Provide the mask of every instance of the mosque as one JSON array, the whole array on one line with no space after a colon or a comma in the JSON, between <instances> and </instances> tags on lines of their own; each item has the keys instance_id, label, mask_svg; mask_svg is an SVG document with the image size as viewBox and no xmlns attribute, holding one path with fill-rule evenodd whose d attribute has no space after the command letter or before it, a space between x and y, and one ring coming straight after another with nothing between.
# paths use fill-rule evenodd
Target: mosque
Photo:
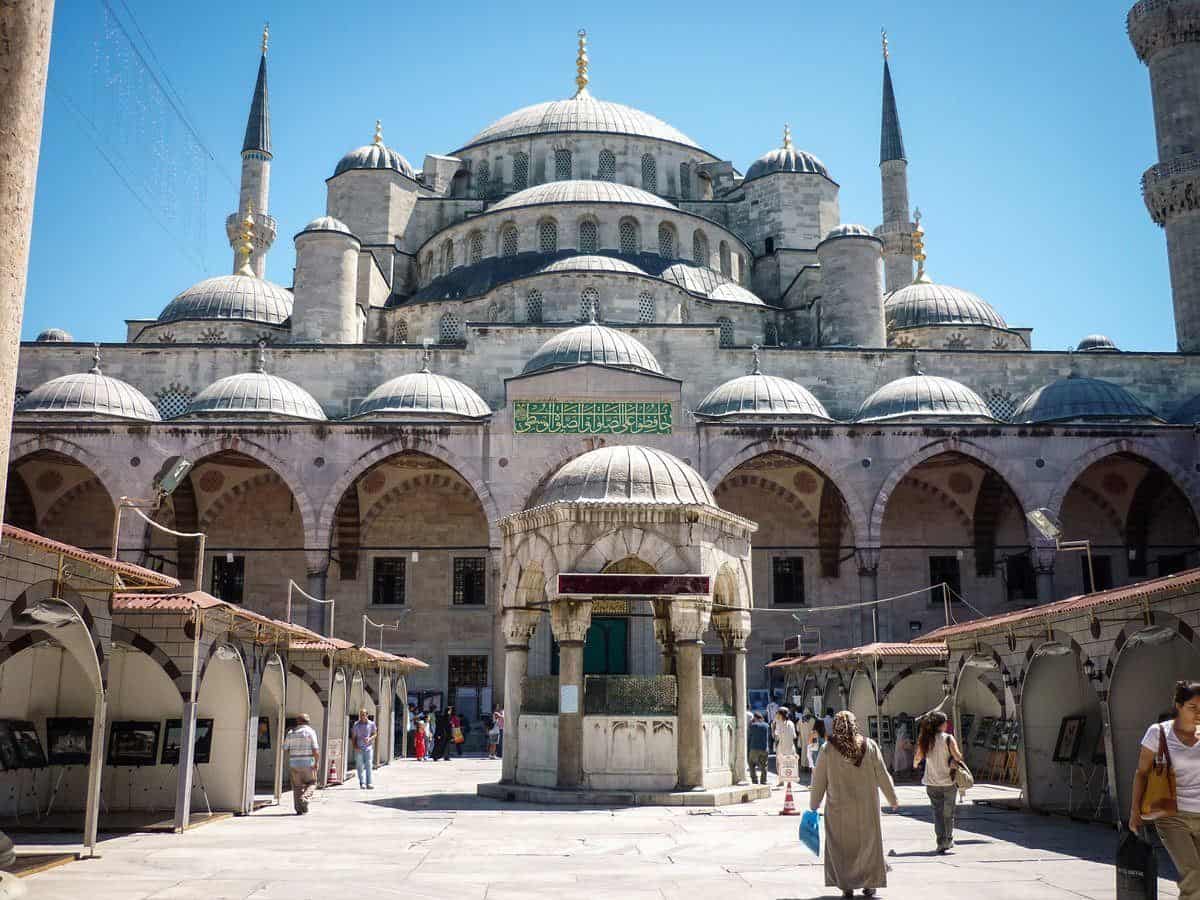
<instances>
[{"instance_id":1,"label":"mosque","mask_svg":"<svg viewBox=\"0 0 1200 900\"><path fill-rule=\"evenodd\" d=\"M886 42L882 76L880 223L842 222L837 177L866 177L832 169L783 130L782 142L742 168L653 115L594 95L585 33L580 31L573 92L514 111L417 167L385 142L383 131L330 166L326 208L306 224L271 217L272 145L265 34L241 152L241 196L226 223L233 269L180 291L155 317L128 320L126 342L95 347L55 328L22 347L5 515L14 526L145 566L274 620L285 617L289 580L336 602L336 634L357 641L361 617L402 622L383 647L430 662L409 677L408 691L481 706L500 699L506 679L559 674L657 675L680 665L751 689L769 687L768 663L796 649L830 651L874 641L910 641L960 618L1000 612L1176 572L1200 563L1196 509L1200 499L1200 190L1200 122L1175 113L1197 101L1200 29L1161 0L1142 0L1129 15L1130 36L1153 82L1160 160L1142 178L1148 210L1167 233L1179 352L1124 353L1110 337L1082 334L1076 353L1035 351L1031 332L968 289L937 283L926 259L920 216L909 207L907 154ZM687 619L656 601L606 595L552 616L559 575L573 573L710 576L716 612ZM195 465L155 515L169 529L207 534L206 584L192 585L197 549L126 515L113 534L119 498L147 498L156 473L178 456ZM265 260L281 229L294 235L297 262L290 287L265 280ZM1060 552L1028 524L1026 512L1041 507L1060 523L1063 540L1090 542L1090 555ZM312 605L295 618L321 631L329 608ZM847 606L908 593L863 613Z\"/></svg>"}]
</instances>

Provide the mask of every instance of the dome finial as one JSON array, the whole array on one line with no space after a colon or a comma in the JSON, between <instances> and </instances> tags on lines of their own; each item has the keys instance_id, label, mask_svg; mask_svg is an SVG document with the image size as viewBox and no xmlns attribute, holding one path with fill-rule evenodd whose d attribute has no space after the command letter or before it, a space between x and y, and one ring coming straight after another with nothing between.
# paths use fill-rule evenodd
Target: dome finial
<instances>
[{"instance_id":1,"label":"dome finial","mask_svg":"<svg viewBox=\"0 0 1200 900\"><path fill-rule=\"evenodd\" d=\"M424 374L428 374L431 372L430 365L432 354L430 343L426 341L422 356L422 366L419 371Z\"/></svg>"},{"instance_id":2,"label":"dome finial","mask_svg":"<svg viewBox=\"0 0 1200 900\"><path fill-rule=\"evenodd\" d=\"M589 59L587 51L587 34L586 29L578 29L578 49L576 63L577 74L575 81L577 88L575 98L587 96L587 86L589 82Z\"/></svg>"},{"instance_id":3,"label":"dome finial","mask_svg":"<svg viewBox=\"0 0 1200 900\"><path fill-rule=\"evenodd\" d=\"M269 21L264 24L262 35L261 50L263 56L267 56L269 37Z\"/></svg>"},{"instance_id":4,"label":"dome finial","mask_svg":"<svg viewBox=\"0 0 1200 900\"><path fill-rule=\"evenodd\" d=\"M94 347L92 360L93 364L90 370L89 369L90 374L101 375L101 344L97 342L92 346Z\"/></svg>"},{"instance_id":5,"label":"dome finial","mask_svg":"<svg viewBox=\"0 0 1200 900\"><path fill-rule=\"evenodd\" d=\"M882 47L883 59L888 60L890 56L888 35L885 26L881 30Z\"/></svg>"},{"instance_id":6,"label":"dome finial","mask_svg":"<svg viewBox=\"0 0 1200 900\"><path fill-rule=\"evenodd\" d=\"M254 247L253 239L254 235L254 215L253 204L248 203L240 234L240 239L237 248L241 262L234 274L243 276L254 277L255 274L251 266L251 258Z\"/></svg>"},{"instance_id":7,"label":"dome finial","mask_svg":"<svg viewBox=\"0 0 1200 900\"><path fill-rule=\"evenodd\" d=\"M750 374L755 375L761 375L762 373L761 369L760 348L757 343L752 345L752 350L753 368Z\"/></svg>"},{"instance_id":8,"label":"dome finial","mask_svg":"<svg viewBox=\"0 0 1200 900\"><path fill-rule=\"evenodd\" d=\"M917 272L913 284L931 283L925 269L926 255L924 245L924 231L921 225L922 214L918 206L914 213L914 229L912 233L913 258L917 263Z\"/></svg>"},{"instance_id":9,"label":"dome finial","mask_svg":"<svg viewBox=\"0 0 1200 900\"><path fill-rule=\"evenodd\" d=\"M375 132L373 142L376 146L384 146L381 120L377 119L375 123Z\"/></svg>"},{"instance_id":10,"label":"dome finial","mask_svg":"<svg viewBox=\"0 0 1200 900\"><path fill-rule=\"evenodd\" d=\"M792 138L790 128L790 124L786 123L785 122L783 136L783 149L792 149L793 147Z\"/></svg>"},{"instance_id":11,"label":"dome finial","mask_svg":"<svg viewBox=\"0 0 1200 900\"><path fill-rule=\"evenodd\" d=\"M920 361L918 352L914 351L911 358L910 365L912 375L920 376L925 374L922 365Z\"/></svg>"},{"instance_id":12,"label":"dome finial","mask_svg":"<svg viewBox=\"0 0 1200 900\"><path fill-rule=\"evenodd\" d=\"M260 338L257 343L258 347L254 371L257 373L265 373L266 363L266 347L267 343L265 339Z\"/></svg>"}]
</instances>

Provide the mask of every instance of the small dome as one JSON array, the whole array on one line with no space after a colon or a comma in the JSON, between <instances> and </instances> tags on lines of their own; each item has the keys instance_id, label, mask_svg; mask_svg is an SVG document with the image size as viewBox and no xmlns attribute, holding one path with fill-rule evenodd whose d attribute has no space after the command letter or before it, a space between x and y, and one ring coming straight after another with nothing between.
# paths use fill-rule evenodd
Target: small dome
<instances>
[{"instance_id":1,"label":"small dome","mask_svg":"<svg viewBox=\"0 0 1200 900\"><path fill-rule=\"evenodd\" d=\"M662 375L662 369L652 353L637 339L620 331L593 323L589 323L565 330L546 341L524 367L524 374L576 365L593 364L628 369Z\"/></svg>"},{"instance_id":2,"label":"small dome","mask_svg":"<svg viewBox=\"0 0 1200 900\"><path fill-rule=\"evenodd\" d=\"M173 299L158 316L157 323L162 324L183 320L242 320L281 326L292 314L293 297L290 291L274 283L254 277L234 274L209 278L187 289Z\"/></svg>"},{"instance_id":3,"label":"small dome","mask_svg":"<svg viewBox=\"0 0 1200 900\"><path fill-rule=\"evenodd\" d=\"M645 271L634 264L623 259L611 256L583 254L556 259L540 269L538 274L569 272L593 272L614 273L647 276Z\"/></svg>"},{"instance_id":4,"label":"small dome","mask_svg":"<svg viewBox=\"0 0 1200 900\"><path fill-rule=\"evenodd\" d=\"M565 464L547 482L537 501L538 506L559 502L634 504L678 504L716 506L716 502L704 479L690 466L673 455L654 449L637 446L610 446L591 451Z\"/></svg>"},{"instance_id":5,"label":"small dome","mask_svg":"<svg viewBox=\"0 0 1200 900\"><path fill-rule=\"evenodd\" d=\"M489 416L492 411L479 395L470 387L455 379L432 373L425 369L419 372L405 374L389 380L376 388L363 400L354 414L355 418L398 414L420 416L449 416L467 418L481 418Z\"/></svg>"},{"instance_id":6,"label":"small dome","mask_svg":"<svg viewBox=\"0 0 1200 900\"><path fill-rule=\"evenodd\" d=\"M1115 344L1112 339L1104 335L1098 334L1090 334L1081 340L1076 349L1080 352L1119 352L1119 348Z\"/></svg>"},{"instance_id":7,"label":"small dome","mask_svg":"<svg viewBox=\"0 0 1200 900\"><path fill-rule=\"evenodd\" d=\"M780 172L787 172L799 174L813 174L830 178L827 168L816 156L792 146L788 137L784 147L772 150L759 158L749 167L742 183L749 182L757 178Z\"/></svg>"},{"instance_id":8,"label":"small dome","mask_svg":"<svg viewBox=\"0 0 1200 900\"><path fill-rule=\"evenodd\" d=\"M884 309L888 329L895 329L933 325L981 325L1004 329L1008 328L1006 322L992 306L975 294L953 287L926 282L916 282L894 292L886 299Z\"/></svg>"},{"instance_id":9,"label":"small dome","mask_svg":"<svg viewBox=\"0 0 1200 900\"><path fill-rule=\"evenodd\" d=\"M399 153L387 147L380 141L357 148L344 155L335 168L334 177L351 170L392 170L415 180L415 171L407 160Z\"/></svg>"},{"instance_id":10,"label":"small dome","mask_svg":"<svg viewBox=\"0 0 1200 900\"><path fill-rule=\"evenodd\" d=\"M325 420L326 416L318 403L306 390L287 380L259 370L225 377L202 390L191 402L186 415L237 416L269 416L313 420Z\"/></svg>"},{"instance_id":11,"label":"small dome","mask_svg":"<svg viewBox=\"0 0 1200 900\"><path fill-rule=\"evenodd\" d=\"M1122 386L1103 380L1072 375L1043 386L1034 391L1017 407L1010 420L1019 424L1033 424L1080 420L1154 420L1157 416Z\"/></svg>"},{"instance_id":12,"label":"small dome","mask_svg":"<svg viewBox=\"0 0 1200 900\"><path fill-rule=\"evenodd\" d=\"M917 374L889 382L865 399L854 421L863 423L902 420L953 420L994 421L994 417L980 396L968 387L950 379L922 374Z\"/></svg>"},{"instance_id":13,"label":"small dome","mask_svg":"<svg viewBox=\"0 0 1200 900\"><path fill-rule=\"evenodd\" d=\"M25 396L16 411L19 415L42 416L95 416L146 421L160 421L160 415L148 398L137 389L123 381L101 374L98 349L93 367L89 372L65 375L44 383Z\"/></svg>"},{"instance_id":14,"label":"small dome","mask_svg":"<svg viewBox=\"0 0 1200 900\"><path fill-rule=\"evenodd\" d=\"M845 237L862 237L875 238L874 234L865 226L858 224L847 224L839 225L830 230L822 240L828 240Z\"/></svg>"},{"instance_id":15,"label":"small dome","mask_svg":"<svg viewBox=\"0 0 1200 900\"><path fill-rule=\"evenodd\" d=\"M649 138L680 144L695 149L701 149L692 139L666 123L647 113L621 104L599 100L586 93L569 99L545 102L521 108L496 121L477 134L462 150L483 143L517 137L570 132L585 132L615 134Z\"/></svg>"},{"instance_id":16,"label":"small dome","mask_svg":"<svg viewBox=\"0 0 1200 900\"><path fill-rule=\"evenodd\" d=\"M671 203L649 192L630 186L612 182L589 180L568 180L550 182L527 188L501 200L490 207L489 213L538 205L568 203L595 203L641 205L677 211Z\"/></svg>"},{"instance_id":17,"label":"small dome","mask_svg":"<svg viewBox=\"0 0 1200 900\"><path fill-rule=\"evenodd\" d=\"M755 305L764 305L763 301L750 291L713 269L687 261L679 260L672 263L661 270L659 277L677 285L689 293L717 300L745 303Z\"/></svg>"},{"instance_id":18,"label":"small dome","mask_svg":"<svg viewBox=\"0 0 1200 900\"><path fill-rule=\"evenodd\" d=\"M36 342L74 342L73 336L63 329L57 328L49 328L39 333L36 338Z\"/></svg>"},{"instance_id":19,"label":"small dome","mask_svg":"<svg viewBox=\"0 0 1200 900\"><path fill-rule=\"evenodd\" d=\"M735 418L750 417L766 419L812 420L831 421L828 413L822 404L803 386L791 380L775 376L769 376L756 371L752 374L732 379L717 387L707 395L694 412L697 416L705 418Z\"/></svg>"},{"instance_id":20,"label":"small dome","mask_svg":"<svg viewBox=\"0 0 1200 900\"><path fill-rule=\"evenodd\" d=\"M754 305L765 305L763 300L749 290L733 282L724 282L716 287L708 296L713 300L743 303Z\"/></svg>"},{"instance_id":21,"label":"small dome","mask_svg":"<svg viewBox=\"0 0 1200 900\"><path fill-rule=\"evenodd\" d=\"M313 232L319 232L323 231L340 233L353 236L353 233L347 225L340 220L330 216L321 216L308 223L300 233Z\"/></svg>"}]
</instances>

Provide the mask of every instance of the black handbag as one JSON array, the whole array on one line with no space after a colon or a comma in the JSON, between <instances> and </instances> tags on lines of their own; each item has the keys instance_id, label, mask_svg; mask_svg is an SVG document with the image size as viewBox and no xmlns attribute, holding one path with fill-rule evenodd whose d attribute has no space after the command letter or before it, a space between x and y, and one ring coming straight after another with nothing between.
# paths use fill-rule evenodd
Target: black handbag
<instances>
[{"instance_id":1,"label":"black handbag","mask_svg":"<svg viewBox=\"0 0 1200 900\"><path fill-rule=\"evenodd\" d=\"M1125 827L1119 841L1116 854L1116 900L1157 900L1157 861L1153 845Z\"/></svg>"}]
</instances>

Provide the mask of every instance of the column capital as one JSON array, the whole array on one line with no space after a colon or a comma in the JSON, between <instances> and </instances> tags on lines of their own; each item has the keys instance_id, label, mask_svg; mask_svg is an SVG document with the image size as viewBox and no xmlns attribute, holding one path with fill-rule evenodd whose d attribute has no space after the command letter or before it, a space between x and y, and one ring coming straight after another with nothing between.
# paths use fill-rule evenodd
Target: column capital
<instances>
[{"instance_id":1,"label":"column capital","mask_svg":"<svg viewBox=\"0 0 1200 900\"><path fill-rule=\"evenodd\" d=\"M1031 560L1036 573L1045 574L1053 574L1057 555L1057 549L1054 545L1044 544L1039 544L1031 549Z\"/></svg>"},{"instance_id":2,"label":"column capital","mask_svg":"<svg viewBox=\"0 0 1200 900\"><path fill-rule=\"evenodd\" d=\"M555 599L551 605L551 621L553 636L559 643L572 642L584 643L591 621L592 600L573 600Z\"/></svg>"},{"instance_id":3,"label":"column capital","mask_svg":"<svg viewBox=\"0 0 1200 900\"><path fill-rule=\"evenodd\" d=\"M880 549L877 547L860 547L855 550L859 575L873 575L877 574L880 558Z\"/></svg>"},{"instance_id":4,"label":"column capital","mask_svg":"<svg viewBox=\"0 0 1200 900\"><path fill-rule=\"evenodd\" d=\"M517 648L528 648L529 643L536 629L540 616L536 611L520 609L509 609L504 612L502 625L506 646Z\"/></svg>"},{"instance_id":5,"label":"column capital","mask_svg":"<svg viewBox=\"0 0 1200 900\"><path fill-rule=\"evenodd\" d=\"M713 624L721 638L724 649L729 650L744 652L751 632L751 616L748 610L721 610L713 615Z\"/></svg>"},{"instance_id":6,"label":"column capital","mask_svg":"<svg viewBox=\"0 0 1200 900\"><path fill-rule=\"evenodd\" d=\"M674 600L670 606L670 625L673 638L676 643L702 641L709 624L712 613L711 605L708 601Z\"/></svg>"}]
</instances>

